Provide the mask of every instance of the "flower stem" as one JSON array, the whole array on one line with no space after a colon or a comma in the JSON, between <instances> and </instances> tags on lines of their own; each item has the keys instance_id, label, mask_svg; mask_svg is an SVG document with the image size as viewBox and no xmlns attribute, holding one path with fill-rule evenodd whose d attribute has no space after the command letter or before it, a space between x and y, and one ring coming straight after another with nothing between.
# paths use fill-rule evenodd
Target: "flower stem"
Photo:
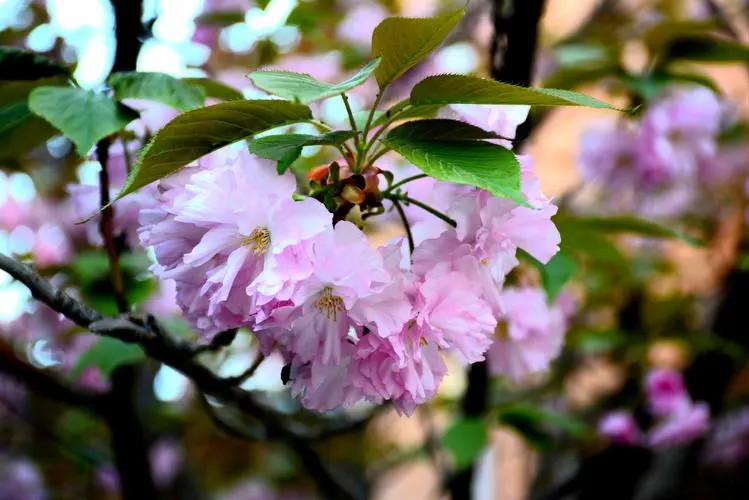
<instances>
[{"instance_id":1,"label":"flower stem","mask_svg":"<svg viewBox=\"0 0 749 500\"><path fill-rule=\"evenodd\" d=\"M418 174L404 179L388 187L385 193L389 193L394 191L395 189L400 187L412 181L418 180L427 177L429 175L421 173L423 174Z\"/></svg>"},{"instance_id":2,"label":"flower stem","mask_svg":"<svg viewBox=\"0 0 749 500\"><path fill-rule=\"evenodd\" d=\"M395 198L391 200L402 221L407 236L409 248L409 254L413 254L415 246L413 236L411 232L410 225L403 209L401 205L399 200Z\"/></svg>"},{"instance_id":3,"label":"flower stem","mask_svg":"<svg viewBox=\"0 0 749 500\"><path fill-rule=\"evenodd\" d=\"M457 227L457 222L441 212L428 205L427 205L420 201L411 198L406 195L399 193L385 193L384 197L391 200L395 205L396 200L402 202L407 205L412 204L430 213L436 217L442 220L454 228Z\"/></svg>"}]
</instances>

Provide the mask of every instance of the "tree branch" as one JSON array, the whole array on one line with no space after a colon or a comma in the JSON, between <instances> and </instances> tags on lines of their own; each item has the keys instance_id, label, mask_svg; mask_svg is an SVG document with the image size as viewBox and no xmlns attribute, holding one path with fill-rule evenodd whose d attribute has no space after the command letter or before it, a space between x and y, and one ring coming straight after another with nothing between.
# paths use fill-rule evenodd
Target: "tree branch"
<instances>
[{"instance_id":1,"label":"tree branch","mask_svg":"<svg viewBox=\"0 0 749 500\"><path fill-rule=\"evenodd\" d=\"M95 414L100 414L103 407L103 395L93 392L74 388L62 382L53 374L35 367L20 359L9 344L0 341L0 372L15 379L38 395L57 402L71 406L82 407Z\"/></svg>"},{"instance_id":2,"label":"tree branch","mask_svg":"<svg viewBox=\"0 0 749 500\"><path fill-rule=\"evenodd\" d=\"M364 494L355 490L353 485L343 483L343 479L332 474L305 437L298 435L287 428L283 421L255 401L251 394L214 373L194 359L194 347L166 332L151 319L146 321L126 317L114 318L104 317L89 307L75 300L42 278L30 267L0 253L0 268L27 287L35 298L96 334L111 337L127 343L135 343L141 346L150 357L178 371L193 381L199 390L257 419L265 428L269 435L282 441L292 449L318 485L325 498L348 499L365 498Z\"/></svg>"}]
</instances>

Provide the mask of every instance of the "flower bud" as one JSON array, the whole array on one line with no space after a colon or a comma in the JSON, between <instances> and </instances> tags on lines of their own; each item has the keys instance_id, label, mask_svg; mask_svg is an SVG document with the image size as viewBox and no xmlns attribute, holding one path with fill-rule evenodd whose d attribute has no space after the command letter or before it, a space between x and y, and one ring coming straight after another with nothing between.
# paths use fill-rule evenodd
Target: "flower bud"
<instances>
[{"instance_id":1,"label":"flower bud","mask_svg":"<svg viewBox=\"0 0 749 500\"><path fill-rule=\"evenodd\" d=\"M345 200L349 202L357 205L362 203L365 199L365 195L362 189L350 184L344 186L341 192L341 197Z\"/></svg>"},{"instance_id":2,"label":"flower bud","mask_svg":"<svg viewBox=\"0 0 749 500\"><path fill-rule=\"evenodd\" d=\"M329 171L329 165L322 165L315 167L308 171L307 177L310 181L314 181L319 183L323 183L323 182L328 175Z\"/></svg>"}]
</instances>

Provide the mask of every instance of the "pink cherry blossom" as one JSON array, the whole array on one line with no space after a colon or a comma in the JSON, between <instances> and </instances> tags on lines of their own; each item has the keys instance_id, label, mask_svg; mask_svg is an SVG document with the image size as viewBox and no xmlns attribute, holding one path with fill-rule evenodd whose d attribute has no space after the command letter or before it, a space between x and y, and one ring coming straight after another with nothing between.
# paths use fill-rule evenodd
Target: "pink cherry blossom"
<instances>
[{"instance_id":1,"label":"pink cherry blossom","mask_svg":"<svg viewBox=\"0 0 749 500\"><path fill-rule=\"evenodd\" d=\"M355 402L363 397L361 390L352 383L352 373L356 368L354 360L356 345L362 337L375 335L383 338L399 333L411 315L411 305L399 281L393 279L386 269L381 254L369 246L363 233L352 224L344 221L337 224L334 230L322 233L313 240L311 274L296 285L285 303L280 303L267 318L257 322L255 330L259 338L270 336L281 348L291 366L292 393L300 395L303 404L309 408L324 410Z\"/></svg>"},{"instance_id":2,"label":"pink cherry blossom","mask_svg":"<svg viewBox=\"0 0 749 500\"><path fill-rule=\"evenodd\" d=\"M440 268L426 275L424 281L420 284L417 302L418 313L416 321L426 339L435 341L440 347L453 349L465 363L471 363L483 360L485 353L492 341L491 337L496 326L497 321L489 304L482 300L476 289L475 283L468 279L464 274L456 272L443 272Z\"/></svg>"},{"instance_id":3,"label":"pink cherry blossom","mask_svg":"<svg viewBox=\"0 0 749 500\"><path fill-rule=\"evenodd\" d=\"M547 371L551 363L559 354L563 345L566 323L563 311L556 307L547 303L545 292L538 288L506 288L501 295L506 314L499 322L493 343L487 355L490 370L493 374L506 376L514 380L521 380L529 374Z\"/></svg>"},{"instance_id":4,"label":"pink cherry blossom","mask_svg":"<svg viewBox=\"0 0 749 500\"><path fill-rule=\"evenodd\" d=\"M686 390L681 374L673 370L666 368L661 368L650 371L647 376L645 382L645 389L650 409L653 415L660 417L666 416L680 412L690 405L690 399Z\"/></svg>"},{"instance_id":5,"label":"pink cherry blossom","mask_svg":"<svg viewBox=\"0 0 749 500\"><path fill-rule=\"evenodd\" d=\"M699 160L713 156L716 152L716 137L720 130L724 109L717 97L711 90L702 87L677 91L656 103L648 109L643 119L638 140L641 159L645 169L649 174L653 183L671 179L685 173L695 173Z\"/></svg>"},{"instance_id":6,"label":"pink cherry blossom","mask_svg":"<svg viewBox=\"0 0 749 500\"><path fill-rule=\"evenodd\" d=\"M311 271L304 247L306 241L331 227L332 218L322 204L313 199L296 202L291 198L296 185L292 175L278 176L270 162L251 157L246 151L236 150L236 154L221 152L204 162L213 163L210 168L192 167L173 179L162 183L160 190L161 207L142 211L140 233L142 244L154 247L157 261L154 271L162 278L174 279L177 284L177 299L186 316L196 328L209 335L225 328L250 323L255 302L260 299L259 294L277 292L283 287L286 268L292 269L293 278L300 278Z\"/></svg>"},{"instance_id":7,"label":"pink cherry blossom","mask_svg":"<svg viewBox=\"0 0 749 500\"><path fill-rule=\"evenodd\" d=\"M622 410L607 413L601 420L598 425L598 431L600 435L616 443L630 445L636 445L640 440L640 430L632 415L628 411Z\"/></svg>"},{"instance_id":8,"label":"pink cherry blossom","mask_svg":"<svg viewBox=\"0 0 749 500\"><path fill-rule=\"evenodd\" d=\"M651 429L647 439L650 446L657 448L666 447L684 444L692 441L704 435L709 430L710 416L710 411L709 407L706 403L700 402L689 406L669 415L665 420Z\"/></svg>"}]
</instances>

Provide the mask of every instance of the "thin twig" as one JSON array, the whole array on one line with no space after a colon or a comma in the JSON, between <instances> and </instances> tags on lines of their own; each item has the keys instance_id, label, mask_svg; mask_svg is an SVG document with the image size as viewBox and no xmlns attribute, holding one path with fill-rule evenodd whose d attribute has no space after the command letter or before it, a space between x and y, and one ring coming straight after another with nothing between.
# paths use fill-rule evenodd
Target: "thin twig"
<instances>
[{"instance_id":1,"label":"thin twig","mask_svg":"<svg viewBox=\"0 0 749 500\"><path fill-rule=\"evenodd\" d=\"M391 200L402 221L407 237L409 248L409 253L413 254L415 247L413 236L411 230L410 225L403 209L398 199L396 198Z\"/></svg>"},{"instance_id":2,"label":"thin twig","mask_svg":"<svg viewBox=\"0 0 749 500\"><path fill-rule=\"evenodd\" d=\"M265 359L264 354L259 350L252 364L243 372L237 376L225 377L224 380L233 385L239 385L243 384L246 380L253 376L254 374Z\"/></svg>"},{"instance_id":3,"label":"thin twig","mask_svg":"<svg viewBox=\"0 0 749 500\"><path fill-rule=\"evenodd\" d=\"M412 176L408 177L399 181L388 187L385 193L388 193L393 191L397 188L402 186L410 182L424 178L429 176L423 173Z\"/></svg>"},{"instance_id":4,"label":"thin twig","mask_svg":"<svg viewBox=\"0 0 749 500\"><path fill-rule=\"evenodd\" d=\"M100 183L100 204L102 211L99 227L100 233L108 256L110 267L110 277L118 310L122 313L128 312L129 308L125 294L119 258L119 253L114 234L114 207L110 205L108 165L110 140L106 138L97 143L96 152L101 168L99 179Z\"/></svg>"}]
</instances>

